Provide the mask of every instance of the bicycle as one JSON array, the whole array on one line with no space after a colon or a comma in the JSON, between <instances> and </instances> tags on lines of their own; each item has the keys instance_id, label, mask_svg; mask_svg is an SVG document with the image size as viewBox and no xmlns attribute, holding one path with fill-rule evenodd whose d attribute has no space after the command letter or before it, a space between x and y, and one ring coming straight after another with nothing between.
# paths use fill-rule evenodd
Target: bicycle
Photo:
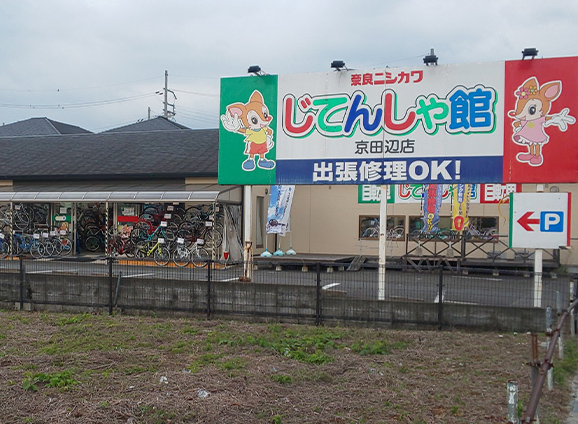
<instances>
[{"instance_id":1,"label":"bicycle","mask_svg":"<svg viewBox=\"0 0 578 424\"><path fill-rule=\"evenodd\" d=\"M199 247L199 243L198 241L193 244L191 251L191 261L195 267L203 268L207 266L208 262L211 258L209 251L203 247Z\"/></svg>"},{"instance_id":2,"label":"bicycle","mask_svg":"<svg viewBox=\"0 0 578 424\"><path fill-rule=\"evenodd\" d=\"M115 256L121 255L125 255L130 258L135 256L135 245L129 236L123 235L116 233L109 240L107 250L107 254Z\"/></svg>"},{"instance_id":3,"label":"bicycle","mask_svg":"<svg viewBox=\"0 0 578 424\"><path fill-rule=\"evenodd\" d=\"M46 253L51 252L51 255L61 256L67 256L72 252L73 248L73 244L71 240L63 234L56 231L52 231L47 239L45 239L44 243L46 246Z\"/></svg>"},{"instance_id":4,"label":"bicycle","mask_svg":"<svg viewBox=\"0 0 578 424\"><path fill-rule=\"evenodd\" d=\"M9 237L7 237L7 235L2 232L0 232L0 258L4 258L8 256L10 253L10 244Z\"/></svg>"},{"instance_id":5,"label":"bicycle","mask_svg":"<svg viewBox=\"0 0 578 424\"><path fill-rule=\"evenodd\" d=\"M195 241L189 250L184 243L184 239L179 239L177 242L177 247L172 253L172 258L175 265L182 267L186 266L190 263L192 263L194 267L199 267L203 268L207 266L207 263L211 256L205 247L200 247L198 241Z\"/></svg>"},{"instance_id":6,"label":"bicycle","mask_svg":"<svg viewBox=\"0 0 578 424\"><path fill-rule=\"evenodd\" d=\"M157 204L155 205L146 205L139 217L139 221L147 221L153 226L158 226L163 221L169 220L174 223L177 227L183 222L183 218L185 215L185 210L177 205L172 205L166 206L162 204Z\"/></svg>"},{"instance_id":7,"label":"bicycle","mask_svg":"<svg viewBox=\"0 0 578 424\"><path fill-rule=\"evenodd\" d=\"M496 228L491 228L484 230L479 230L476 226L470 225L465 233L466 240L486 240L484 241L493 240L497 240L498 236Z\"/></svg>"},{"instance_id":8,"label":"bicycle","mask_svg":"<svg viewBox=\"0 0 578 424\"><path fill-rule=\"evenodd\" d=\"M13 240L13 250L17 256L24 253L29 253L33 257L37 259L43 257L47 255L47 248L45 244L40 241L40 234L27 235L16 233L15 232Z\"/></svg>"},{"instance_id":9,"label":"bicycle","mask_svg":"<svg viewBox=\"0 0 578 424\"><path fill-rule=\"evenodd\" d=\"M105 246L105 239L104 232L100 231L95 234L88 235L84 241L84 248L88 251L93 252L97 251Z\"/></svg>"},{"instance_id":10,"label":"bicycle","mask_svg":"<svg viewBox=\"0 0 578 424\"><path fill-rule=\"evenodd\" d=\"M171 258L171 254L168 248L164 244L164 240L160 237L156 242L150 241L141 241L137 243L135 251L135 256L140 259L143 259L152 256L156 264L160 266L164 266L167 265Z\"/></svg>"},{"instance_id":11,"label":"bicycle","mask_svg":"<svg viewBox=\"0 0 578 424\"><path fill-rule=\"evenodd\" d=\"M171 251L174 247L174 243L176 239L176 235L174 231L169 228L167 221L162 221L154 230L151 234L148 230L144 229L135 225L130 234L130 238L135 245L142 241L156 241L160 237L162 237L168 245L168 246Z\"/></svg>"}]
</instances>

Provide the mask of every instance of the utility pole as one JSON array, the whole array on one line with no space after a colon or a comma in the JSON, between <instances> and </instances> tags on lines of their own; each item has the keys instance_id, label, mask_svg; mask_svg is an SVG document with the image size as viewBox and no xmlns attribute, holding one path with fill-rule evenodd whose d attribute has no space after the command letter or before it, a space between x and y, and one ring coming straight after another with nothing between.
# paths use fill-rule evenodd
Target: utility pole
<instances>
[{"instance_id":1,"label":"utility pole","mask_svg":"<svg viewBox=\"0 0 578 424\"><path fill-rule=\"evenodd\" d=\"M173 104L168 103L168 93L170 92L173 96L176 101L176 96L173 91L168 89L168 72L169 71L165 70L165 83L163 92L164 96L164 100L163 102L164 106L163 111L163 117L167 119L171 118L171 117L175 116L175 106L174 102ZM172 109L172 111L169 111L168 109L169 105Z\"/></svg>"}]
</instances>

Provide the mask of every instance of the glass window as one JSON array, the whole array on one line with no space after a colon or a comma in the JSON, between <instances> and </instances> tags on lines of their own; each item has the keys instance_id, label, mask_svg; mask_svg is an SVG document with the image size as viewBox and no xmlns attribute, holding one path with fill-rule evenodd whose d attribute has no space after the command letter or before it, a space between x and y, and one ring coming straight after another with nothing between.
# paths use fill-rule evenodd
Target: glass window
<instances>
[{"instance_id":1,"label":"glass window","mask_svg":"<svg viewBox=\"0 0 578 424\"><path fill-rule=\"evenodd\" d=\"M372 239L376 240L379 239L379 229L380 223L379 216L359 216L359 239ZM405 216L389 216L387 220L387 239L401 239L405 237Z\"/></svg>"},{"instance_id":2,"label":"glass window","mask_svg":"<svg viewBox=\"0 0 578 424\"><path fill-rule=\"evenodd\" d=\"M498 217L470 217L470 228L474 228L480 231L484 231L495 230L497 233L498 227Z\"/></svg>"},{"instance_id":3,"label":"glass window","mask_svg":"<svg viewBox=\"0 0 578 424\"><path fill-rule=\"evenodd\" d=\"M424 226L423 216L410 216L409 219L409 233L420 232L423 230ZM441 216L438 222L437 226L439 230L451 230L452 226L452 218L448 216Z\"/></svg>"}]
</instances>

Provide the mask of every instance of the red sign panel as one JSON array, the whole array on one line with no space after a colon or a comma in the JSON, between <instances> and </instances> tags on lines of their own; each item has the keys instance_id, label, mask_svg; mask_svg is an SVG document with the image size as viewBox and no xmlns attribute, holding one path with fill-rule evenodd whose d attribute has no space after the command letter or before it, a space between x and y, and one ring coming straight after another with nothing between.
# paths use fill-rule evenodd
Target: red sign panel
<instances>
[{"instance_id":1,"label":"red sign panel","mask_svg":"<svg viewBox=\"0 0 578 424\"><path fill-rule=\"evenodd\" d=\"M578 115L578 56L568 58L539 59L510 61L505 62L504 119L504 163L503 176L504 182L531 183L578 182L578 125L575 120Z\"/></svg>"}]
</instances>

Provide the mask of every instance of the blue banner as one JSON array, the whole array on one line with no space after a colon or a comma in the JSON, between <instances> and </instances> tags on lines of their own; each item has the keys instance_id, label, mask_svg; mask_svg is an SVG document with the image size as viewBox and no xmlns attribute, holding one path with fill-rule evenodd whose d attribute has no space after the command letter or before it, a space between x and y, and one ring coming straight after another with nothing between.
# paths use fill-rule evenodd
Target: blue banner
<instances>
[{"instance_id":1,"label":"blue banner","mask_svg":"<svg viewBox=\"0 0 578 424\"><path fill-rule=\"evenodd\" d=\"M270 234L273 233L284 236L287 231L290 231L290 213L295 186L291 185L275 185L271 187L271 193L267 217L266 232Z\"/></svg>"}]
</instances>

